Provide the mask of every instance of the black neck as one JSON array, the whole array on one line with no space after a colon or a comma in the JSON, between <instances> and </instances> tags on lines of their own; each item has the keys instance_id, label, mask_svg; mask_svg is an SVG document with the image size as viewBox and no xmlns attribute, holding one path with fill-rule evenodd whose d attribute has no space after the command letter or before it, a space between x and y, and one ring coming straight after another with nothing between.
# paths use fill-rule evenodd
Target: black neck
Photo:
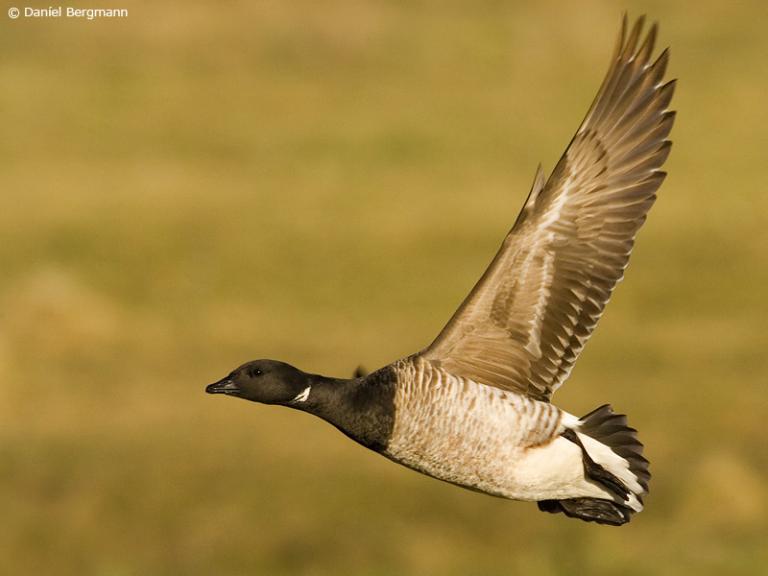
<instances>
[{"instance_id":1,"label":"black neck","mask_svg":"<svg viewBox=\"0 0 768 576\"><path fill-rule=\"evenodd\" d=\"M310 375L308 383L312 387L306 402L297 402L289 406L311 413L329 422L351 438L371 449L381 451L385 449L390 438L394 421L394 397L395 381L394 376L384 369L363 378L351 379L330 378L318 375Z\"/></svg>"}]
</instances>

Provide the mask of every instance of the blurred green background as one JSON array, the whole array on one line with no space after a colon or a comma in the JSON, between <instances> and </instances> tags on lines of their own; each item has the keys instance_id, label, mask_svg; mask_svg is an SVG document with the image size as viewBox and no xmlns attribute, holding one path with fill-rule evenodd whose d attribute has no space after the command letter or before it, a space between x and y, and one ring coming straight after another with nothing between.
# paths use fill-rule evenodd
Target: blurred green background
<instances>
[{"instance_id":1,"label":"blurred green background","mask_svg":"<svg viewBox=\"0 0 768 576\"><path fill-rule=\"evenodd\" d=\"M246 0L101 4L129 8L128 20L11 20L0 13L0 104L4 136L0 141L0 550L4 574L105 575L271 575L732 574L764 574L768 565L767 355L768 199L765 188L768 11L764 2L702 3L632 2L420 2ZM555 397L560 406L579 415L609 400L639 428L655 475L646 511L622 529L606 528L540 513L534 505L489 498L423 477L354 445L329 426L303 413L204 395L203 387L245 360L272 356L313 372L347 376L360 363L372 369L429 344L488 263L517 214L539 161L550 171L578 125L602 79L624 9L661 20L660 46L672 45L670 77L679 77L669 176L639 240L630 269L567 385Z\"/></svg>"}]
</instances>

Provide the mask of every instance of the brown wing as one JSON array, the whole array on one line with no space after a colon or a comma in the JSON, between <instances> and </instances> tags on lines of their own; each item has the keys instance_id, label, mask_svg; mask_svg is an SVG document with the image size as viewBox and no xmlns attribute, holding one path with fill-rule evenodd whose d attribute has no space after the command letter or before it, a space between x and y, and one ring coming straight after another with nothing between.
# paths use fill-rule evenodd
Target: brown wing
<instances>
[{"instance_id":1,"label":"brown wing","mask_svg":"<svg viewBox=\"0 0 768 576\"><path fill-rule=\"evenodd\" d=\"M669 154L670 142L666 140L674 120L674 112L667 111L674 89L674 81L662 83L669 56L666 50L655 61L651 60L657 29L655 23L641 44L642 17L636 22L628 36L626 15L611 66L588 114L545 185L540 169L526 204L488 269L434 342L420 354L452 372L500 388L521 392L546 401L567 377L577 357L594 328L617 282L622 278L638 230L643 223L666 173L659 170Z\"/></svg>"}]
</instances>

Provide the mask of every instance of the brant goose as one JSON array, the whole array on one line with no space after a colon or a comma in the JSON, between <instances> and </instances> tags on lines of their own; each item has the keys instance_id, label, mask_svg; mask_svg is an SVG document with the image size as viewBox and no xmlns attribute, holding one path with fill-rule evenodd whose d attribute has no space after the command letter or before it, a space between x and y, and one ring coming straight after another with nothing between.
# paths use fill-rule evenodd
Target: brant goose
<instances>
[{"instance_id":1,"label":"brant goose","mask_svg":"<svg viewBox=\"0 0 768 576\"><path fill-rule=\"evenodd\" d=\"M628 32L626 14L609 71L584 121L547 180L539 166L526 203L491 264L434 342L427 348L366 375L361 369L352 380L306 373L274 359L246 362L205 391L306 411L328 421L352 439L394 461L435 478L499 497L537 502L540 510L610 525L622 525L641 509L650 477L642 445L624 417L605 404L579 419L549 403L552 395L566 379L626 267L636 235L666 174L660 170L670 151L669 135L676 114L668 109L676 83L663 81L669 51L651 60L658 26L654 24L641 42L643 17Z\"/></svg>"}]
</instances>

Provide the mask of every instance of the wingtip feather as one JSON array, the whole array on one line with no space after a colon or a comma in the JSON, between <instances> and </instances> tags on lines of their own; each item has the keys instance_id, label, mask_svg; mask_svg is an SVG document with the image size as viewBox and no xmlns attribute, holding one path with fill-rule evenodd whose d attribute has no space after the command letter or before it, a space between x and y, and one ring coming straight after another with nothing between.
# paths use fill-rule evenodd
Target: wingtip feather
<instances>
[{"instance_id":1,"label":"wingtip feather","mask_svg":"<svg viewBox=\"0 0 768 576\"><path fill-rule=\"evenodd\" d=\"M627 60L631 60L636 53L637 45L641 35L645 22L645 15L640 15L635 21L625 45L625 47L622 53L622 59Z\"/></svg>"},{"instance_id":2,"label":"wingtip feather","mask_svg":"<svg viewBox=\"0 0 768 576\"><path fill-rule=\"evenodd\" d=\"M656 41L658 30L658 23L654 22L650 28L639 50L638 51L637 58L643 65L647 64L651 57Z\"/></svg>"}]
</instances>

